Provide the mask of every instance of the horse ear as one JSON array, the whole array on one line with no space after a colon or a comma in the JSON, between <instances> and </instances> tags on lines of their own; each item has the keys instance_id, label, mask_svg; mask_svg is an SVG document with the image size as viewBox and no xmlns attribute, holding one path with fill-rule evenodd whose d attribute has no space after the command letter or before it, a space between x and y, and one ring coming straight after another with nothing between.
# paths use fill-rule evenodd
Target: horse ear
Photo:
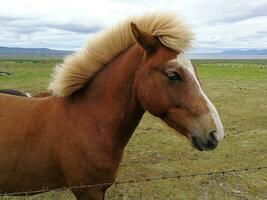
<instances>
[{"instance_id":1,"label":"horse ear","mask_svg":"<svg viewBox=\"0 0 267 200\"><path fill-rule=\"evenodd\" d=\"M149 54L155 51L157 47L157 42L156 38L152 35L140 30L135 23L131 22L131 30L134 37L137 43L145 49Z\"/></svg>"}]
</instances>

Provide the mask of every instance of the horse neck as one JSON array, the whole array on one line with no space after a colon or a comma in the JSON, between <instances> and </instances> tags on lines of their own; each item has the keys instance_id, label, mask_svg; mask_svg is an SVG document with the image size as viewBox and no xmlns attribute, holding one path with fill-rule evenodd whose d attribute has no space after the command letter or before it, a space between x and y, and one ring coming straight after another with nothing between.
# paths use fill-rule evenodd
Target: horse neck
<instances>
[{"instance_id":1,"label":"horse neck","mask_svg":"<svg viewBox=\"0 0 267 200\"><path fill-rule=\"evenodd\" d=\"M138 45L134 45L123 52L114 59L100 72L96 75L94 79L90 82L86 88L84 102L89 115L94 115L94 119L100 128L102 134L107 134L105 138L118 147L124 148L128 142L144 113L144 111L140 105L135 94L134 87L134 81L135 75L143 55L143 50Z\"/></svg>"}]
</instances>

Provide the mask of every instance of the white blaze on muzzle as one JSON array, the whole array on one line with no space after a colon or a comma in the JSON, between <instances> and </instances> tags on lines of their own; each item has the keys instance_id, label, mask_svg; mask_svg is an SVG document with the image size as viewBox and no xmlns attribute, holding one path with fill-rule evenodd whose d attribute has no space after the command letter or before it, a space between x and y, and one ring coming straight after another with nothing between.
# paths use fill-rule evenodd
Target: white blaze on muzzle
<instances>
[{"instance_id":1,"label":"white blaze on muzzle","mask_svg":"<svg viewBox=\"0 0 267 200\"><path fill-rule=\"evenodd\" d=\"M176 59L171 61L172 62L176 62L178 65L179 66L184 68L189 71L190 75L191 74L195 81L198 85L200 95L205 99L206 103L210 113L211 117L213 120L216 127L216 131L214 134L217 140L220 141L224 138L224 131L223 126L216 108L215 107L203 91L197 78L195 72L194 68L190 60L183 54L185 53L181 53L179 54L178 54Z\"/></svg>"}]
</instances>

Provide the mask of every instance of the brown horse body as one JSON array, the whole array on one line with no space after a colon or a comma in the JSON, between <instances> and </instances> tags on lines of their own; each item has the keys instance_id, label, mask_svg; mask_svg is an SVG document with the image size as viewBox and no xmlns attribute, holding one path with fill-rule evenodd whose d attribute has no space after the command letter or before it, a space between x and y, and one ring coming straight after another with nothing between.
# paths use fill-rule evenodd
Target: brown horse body
<instances>
[{"instance_id":1,"label":"brown horse body","mask_svg":"<svg viewBox=\"0 0 267 200\"><path fill-rule=\"evenodd\" d=\"M0 93L12 95L18 96L29 97L47 97L52 95L51 92L48 91L40 92L32 96L30 93L25 93L17 90L11 89L2 89L4 90L0 90Z\"/></svg>"},{"instance_id":2,"label":"brown horse body","mask_svg":"<svg viewBox=\"0 0 267 200\"><path fill-rule=\"evenodd\" d=\"M17 90L11 89L2 89L1 91L0 89L0 93L13 95L26 97L30 97L30 94L29 93L25 93Z\"/></svg>"},{"instance_id":3,"label":"brown horse body","mask_svg":"<svg viewBox=\"0 0 267 200\"><path fill-rule=\"evenodd\" d=\"M101 72L81 94L76 94L71 98L63 98L51 97L39 99L34 99L30 98L24 99L8 95L0 95L1 112L0 116L2 127L0 145L1 150L0 161L0 173L1 171L0 186L2 192L11 192L33 190L38 190L44 187L52 188L75 185L85 185L98 183L113 182L115 178L119 165L122 159L123 150L128 141L139 122L144 112L136 100L136 96L133 93L133 82L138 60L136 51L139 51L139 61L141 53L137 45L123 54L127 56L131 56L132 64L128 64L129 60L125 59L126 63L117 64L115 60ZM19 130L14 130L14 125L8 122L12 120ZM13 127L6 127L5 124L9 124ZM11 109L15 104L17 109Z\"/></svg>"},{"instance_id":4,"label":"brown horse body","mask_svg":"<svg viewBox=\"0 0 267 200\"><path fill-rule=\"evenodd\" d=\"M0 191L4 193L39 190L43 188L53 189L53 188L95 184L102 183L110 183L114 181L120 165L125 147L146 110L162 119L170 126L184 134L192 143L194 147L200 150L215 148L221 136L217 135L218 126L206 98L198 91L202 91L199 85L195 84L197 80L193 77L191 72L184 68L182 63L174 62L178 53L162 45L160 41L152 36L139 31L136 27L132 26L134 35L138 43L131 46L118 55L100 71L81 89L66 97L23 98L7 95L0 95ZM103 200L105 191L110 186L108 185L72 190L78 200L89 199ZM183 83L173 77L175 73L180 74ZM166 72L171 81L167 80ZM170 69L177 72L173 73Z\"/></svg>"}]
</instances>

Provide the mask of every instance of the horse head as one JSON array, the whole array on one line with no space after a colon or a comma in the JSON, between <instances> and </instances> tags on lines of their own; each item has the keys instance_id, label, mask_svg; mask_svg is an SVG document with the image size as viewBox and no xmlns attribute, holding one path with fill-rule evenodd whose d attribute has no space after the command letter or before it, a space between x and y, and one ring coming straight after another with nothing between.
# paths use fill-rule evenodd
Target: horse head
<instances>
[{"instance_id":1,"label":"horse head","mask_svg":"<svg viewBox=\"0 0 267 200\"><path fill-rule=\"evenodd\" d=\"M134 38L141 48L145 50L144 58L142 59L138 72L137 70L134 86L136 95L142 107L147 111L163 120L168 125L188 138L193 147L201 151L215 149L219 141L223 139L224 135L223 125L216 109L204 92L199 81L196 70L189 59L185 55L182 51L177 52L165 46L158 37L140 30L136 25L132 23L131 27Z\"/></svg>"}]
</instances>

